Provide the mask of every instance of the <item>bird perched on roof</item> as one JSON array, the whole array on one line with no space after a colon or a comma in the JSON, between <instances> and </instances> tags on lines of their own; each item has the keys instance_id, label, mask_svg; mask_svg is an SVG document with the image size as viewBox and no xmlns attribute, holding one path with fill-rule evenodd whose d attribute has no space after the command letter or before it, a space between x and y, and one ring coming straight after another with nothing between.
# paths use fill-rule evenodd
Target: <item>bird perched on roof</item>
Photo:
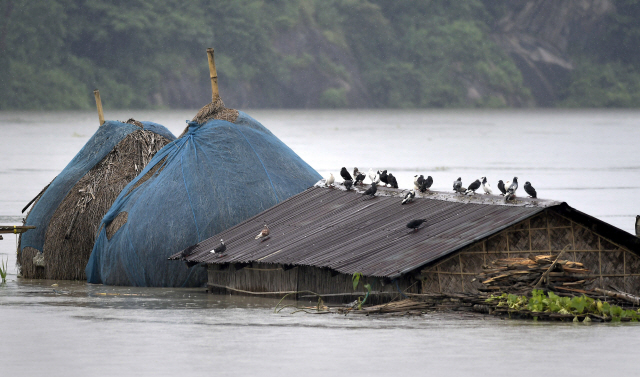
<instances>
[{"instance_id":1,"label":"bird perched on roof","mask_svg":"<svg viewBox=\"0 0 640 377\"><path fill-rule=\"evenodd\" d=\"M412 201L415 197L415 190L411 190L405 194L404 198L401 204L403 205Z\"/></svg>"},{"instance_id":2,"label":"bird perched on roof","mask_svg":"<svg viewBox=\"0 0 640 377\"><path fill-rule=\"evenodd\" d=\"M503 196L507 193L504 182L501 180L499 180L497 186Z\"/></svg>"},{"instance_id":3,"label":"bird perched on roof","mask_svg":"<svg viewBox=\"0 0 640 377\"><path fill-rule=\"evenodd\" d=\"M475 196L475 192L479 187L480 189L481 184L480 180L477 179L469 185L466 192L464 193L466 194L470 192L472 192Z\"/></svg>"},{"instance_id":4,"label":"bird perched on roof","mask_svg":"<svg viewBox=\"0 0 640 377\"><path fill-rule=\"evenodd\" d=\"M386 186L389 183L388 180L387 170L383 170L382 172L379 172L379 177L380 181L384 183Z\"/></svg>"},{"instance_id":5,"label":"bird perched on roof","mask_svg":"<svg viewBox=\"0 0 640 377\"><path fill-rule=\"evenodd\" d=\"M210 251L210 253L217 254L221 254L226 251L226 246L224 243L223 239L221 239L220 242L220 244Z\"/></svg>"},{"instance_id":6,"label":"bird perched on roof","mask_svg":"<svg viewBox=\"0 0 640 377\"><path fill-rule=\"evenodd\" d=\"M398 184L396 179L390 172L387 176L387 180L389 185L392 187L397 189L398 188Z\"/></svg>"},{"instance_id":7,"label":"bird perched on roof","mask_svg":"<svg viewBox=\"0 0 640 377\"><path fill-rule=\"evenodd\" d=\"M505 203L510 201L514 199L515 198L515 194L509 191L505 194L505 195L504 199Z\"/></svg>"},{"instance_id":8,"label":"bird perched on roof","mask_svg":"<svg viewBox=\"0 0 640 377\"><path fill-rule=\"evenodd\" d=\"M342 167L340 174L344 181L345 180L353 180L352 176L351 175L347 170L345 167ZM357 170L357 167L356 169L353 170Z\"/></svg>"},{"instance_id":9,"label":"bird perched on roof","mask_svg":"<svg viewBox=\"0 0 640 377\"><path fill-rule=\"evenodd\" d=\"M515 197L515 193L518 187L517 177L513 177L513 182L506 188L507 192L512 193Z\"/></svg>"},{"instance_id":10,"label":"bird perched on roof","mask_svg":"<svg viewBox=\"0 0 640 377\"><path fill-rule=\"evenodd\" d=\"M420 191L423 193L428 190L429 190L433 183L433 178L430 176L428 176L424 181L420 188Z\"/></svg>"},{"instance_id":11,"label":"bird perched on roof","mask_svg":"<svg viewBox=\"0 0 640 377\"><path fill-rule=\"evenodd\" d=\"M531 185L529 181L527 181L526 183L525 181L524 189L527 194L532 198L537 198L537 193L533 186Z\"/></svg>"},{"instance_id":12,"label":"bird perched on roof","mask_svg":"<svg viewBox=\"0 0 640 377\"><path fill-rule=\"evenodd\" d=\"M414 175L414 190L420 190L420 188L424 181L424 176L422 175Z\"/></svg>"},{"instance_id":13,"label":"bird perched on roof","mask_svg":"<svg viewBox=\"0 0 640 377\"><path fill-rule=\"evenodd\" d=\"M487 180L486 177L482 177L481 180L483 191L486 193L484 194L490 195L492 194L492 190L490 185Z\"/></svg>"},{"instance_id":14,"label":"bird perched on roof","mask_svg":"<svg viewBox=\"0 0 640 377\"><path fill-rule=\"evenodd\" d=\"M466 188L462 186L462 184L461 177L457 177L459 178L453 183L453 191L457 193L464 193L466 192Z\"/></svg>"},{"instance_id":15,"label":"bird perched on roof","mask_svg":"<svg viewBox=\"0 0 640 377\"><path fill-rule=\"evenodd\" d=\"M365 178L366 178L365 174L359 172L353 176L355 176L355 182L356 186L358 184L362 185Z\"/></svg>"},{"instance_id":16,"label":"bird perched on roof","mask_svg":"<svg viewBox=\"0 0 640 377\"><path fill-rule=\"evenodd\" d=\"M407 223L406 227L410 229L417 230L420 226L420 225L426 221L426 219L415 219L413 220L412 220L408 223Z\"/></svg>"},{"instance_id":17,"label":"bird perched on roof","mask_svg":"<svg viewBox=\"0 0 640 377\"><path fill-rule=\"evenodd\" d=\"M368 174L369 179L370 177L371 182L375 182L377 185L380 181L379 176L379 172L374 173L372 168L370 168Z\"/></svg>"},{"instance_id":18,"label":"bird perched on roof","mask_svg":"<svg viewBox=\"0 0 640 377\"><path fill-rule=\"evenodd\" d=\"M268 236L270 232L268 227L266 223L265 222L264 228L258 234L255 238L256 239L264 238Z\"/></svg>"},{"instance_id":19,"label":"bird perched on roof","mask_svg":"<svg viewBox=\"0 0 640 377\"><path fill-rule=\"evenodd\" d=\"M371 187L366 190L363 194L364 195L368 195L372 197L376 195L375 194L377 191L377 186L375 182L372 182Z\"/></svg>"},{"instance_id":20,"label":"bird perched on roof","mask_svg":"<svg viewBox=\"0 0 640 377\"><path fill-rule=\"evenodd\" d=\"M345 180L343 183L345 188L348 192L351 188L353 184L353 181L351 180Z\"/></svg>"},{"instance_id":21,"label":"bird perched on roof","mask_svg":"<svg viewBox=\"0 0 640 377\"><path fill-rule=\"evenodd\" d=\"M332 173L330 173L330 176L326 179L325 184L327 186L332 186L335 181L335 179Z\"/></svg>"}]
</instances>

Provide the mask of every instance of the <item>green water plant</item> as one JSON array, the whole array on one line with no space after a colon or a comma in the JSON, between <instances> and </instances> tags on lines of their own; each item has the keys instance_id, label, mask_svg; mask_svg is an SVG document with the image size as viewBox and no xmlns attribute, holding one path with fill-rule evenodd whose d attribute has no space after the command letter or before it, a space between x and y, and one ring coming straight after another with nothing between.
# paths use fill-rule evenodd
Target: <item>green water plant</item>
<instances>
[{"instance_id":1,"label":"green water plant","mask_svg":"<svg viewBox=\"0 0 640 377\"><path fill-rule=\"evenodd\" d=\"M546 293L542 290L534 289L530 297L504 293L500 295L491 295L486 301L490 303L497 302L496 306L500 308L508 308L510 312L518 312L529 313L535 320L538 317L535 313L554 313L566 315L573 315L575 322L579 321L579 317L584 318L583 322L590 322L589 314L595 315L605 320L610 320L613 322L619 322L624 319L636 322L640 320L640 310L626 310L619 306L614 305L584 295L580 296L568 297L560 296L550 291Z\"/></svg>"},{"instance_id":2,"label":"green water plant","mask_svg":"<svg viewBox=\"0 0 640 377\"><path fill-rule=\"evenodd\" d=\"M7 258L6 263L4 259L3 258L0 268L0 276L2 283L2 284L6 283L7 270L8 264L8 260Z\"/></svg>"}]
</instances>

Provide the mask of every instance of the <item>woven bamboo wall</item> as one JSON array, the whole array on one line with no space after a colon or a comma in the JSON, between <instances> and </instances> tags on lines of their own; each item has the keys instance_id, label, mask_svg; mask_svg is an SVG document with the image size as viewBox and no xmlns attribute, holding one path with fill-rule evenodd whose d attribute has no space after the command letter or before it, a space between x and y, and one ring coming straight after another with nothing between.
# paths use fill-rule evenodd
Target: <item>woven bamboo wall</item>
<instances>
[{"instance_id":1,"label":"woven bamboo wall","mask_svg":"<svg viewBox=\"0 0 640 377\"><path fill-rule=\"evenodd\" d=\"M507 258L525 258L536 255L557 253L569 244L569 247L562 258L583 263L595 280L587 289L598 287L606 289L613 287L636 295L640 294L640 257L621 246L617 245L586 228L582 225L561 216L550 210L546 210L495 235L467 247L438 263L425 268L422 272L423 281L422 288L424 293L476 292L481 285L479 281L472 281L482 271L482 265L490 266L493 260Z\"/></svg>"},{"instance_id":2,"label":"woven bamboo wall","mask_svg":"<svg viewBox=\"0 0 640 377\"><path fill-rule=\"evenodd\" d=\"M303 266L294 267L285 271L281 265L254 262L249 266L237 270L235 266L210 265L208 271L208 282L213 292L237 294L250 294L246 292L279 292L272 296L283 296L284 292L303 291L310 291L324 296L326 301L335 302L351 302L358 296L364 296L364 284L370 284L372 292L383 292L372 296L367 302L374 304L386 302L399 295L398 290L414 293L419 293L421 288L419 280L408 277L398 280L397 287L395 282L388 282L383 285L383 279L374 277L362 277L356 292L353 288L352 275L334 273L330 270L315 267ZM297 296L308 296L310 293L302 293Z\"/></svg>"}]
</instances>

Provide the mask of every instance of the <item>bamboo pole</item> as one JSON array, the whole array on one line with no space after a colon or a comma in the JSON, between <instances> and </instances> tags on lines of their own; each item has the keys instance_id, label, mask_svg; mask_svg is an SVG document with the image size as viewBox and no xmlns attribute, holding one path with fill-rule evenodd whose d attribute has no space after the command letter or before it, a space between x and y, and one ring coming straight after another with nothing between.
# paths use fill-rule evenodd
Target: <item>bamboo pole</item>
<instances>
[{"instance_id":1,"label":"bamboo pole","mask_svg":"<svg viewBox=\"0 0 640 377\"><path fill-rule=\"evenodd\" d=\"M214 48L207 48L207 51L209 67L211 83L212 91L212 101L214 103L219 96L218 81L214 58Z\"/></svg>"},{"instance_id":2,"label":"bamboo pole","mask_svg":"<svg viewBox=\"0 0 640 377\"><path fill-rule=\"evenodd\" d=\"M94 90L94 94L96 102L97 109L99 117L99 123L101 127L105 122L101 100L99 90L95 89L97 90Z\"/></svg>"},{"instance_id":3,"label":"bamboo pole","mask_svg":"<svg viewBox=\"0 0 640 377\"><path fill-rule=\"evenodd\" d=\"M620 292L615 292L599 288L595 288L594 291L605 295L608 296L628 301L636 305L640 305L640 297L635 296L628 293Z\"/></svg>"}]
</instances>

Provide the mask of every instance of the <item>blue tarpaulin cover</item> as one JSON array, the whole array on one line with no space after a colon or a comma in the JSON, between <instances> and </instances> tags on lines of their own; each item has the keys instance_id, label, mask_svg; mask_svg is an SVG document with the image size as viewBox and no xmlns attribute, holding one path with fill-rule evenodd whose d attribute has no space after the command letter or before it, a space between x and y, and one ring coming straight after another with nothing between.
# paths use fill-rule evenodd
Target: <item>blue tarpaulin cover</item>
<instances>
[{"instance_id":1,"label":"blue tarpaulin cover","mask_svg":"<svg viewBox=\"0 0 640 377\"><path fill-rule=\"evenodd\" d=\"M158 152L146 167L120 194L105 217L86 269L88 282L115 285L154 286L202 286L206 281L206 270L200 266L188 268L184 263L166 260L173 254L241 222L310 187L320 179L320 175L266 128L241 111L236 121L210 120L201 125L191 121L187 133ZM105 229L121 212L127 212L127 221L108 239ZM155 173L135 189L136 182L155 167Z\"/></svg>"},{"instance_id":2,"label":"blue tarpaulin cover","mask_svg":"<svg viewBox=\"0 0 640 377\"><path fill-rule=\"evenodd\" d=\"M129 134L140 129L137 125L116 121L105 121L77 154L53 181L31 209L26 220L26 225L36 226L36 228L21 235L20 252L26 247L34 248L42 252L48 225L56 209L76 183L83 177L98 163L121 141ZM141 122L145 129L156 133L172 141L177 138L164 126L151 122Z\"/></svg>"}]
</instances>

